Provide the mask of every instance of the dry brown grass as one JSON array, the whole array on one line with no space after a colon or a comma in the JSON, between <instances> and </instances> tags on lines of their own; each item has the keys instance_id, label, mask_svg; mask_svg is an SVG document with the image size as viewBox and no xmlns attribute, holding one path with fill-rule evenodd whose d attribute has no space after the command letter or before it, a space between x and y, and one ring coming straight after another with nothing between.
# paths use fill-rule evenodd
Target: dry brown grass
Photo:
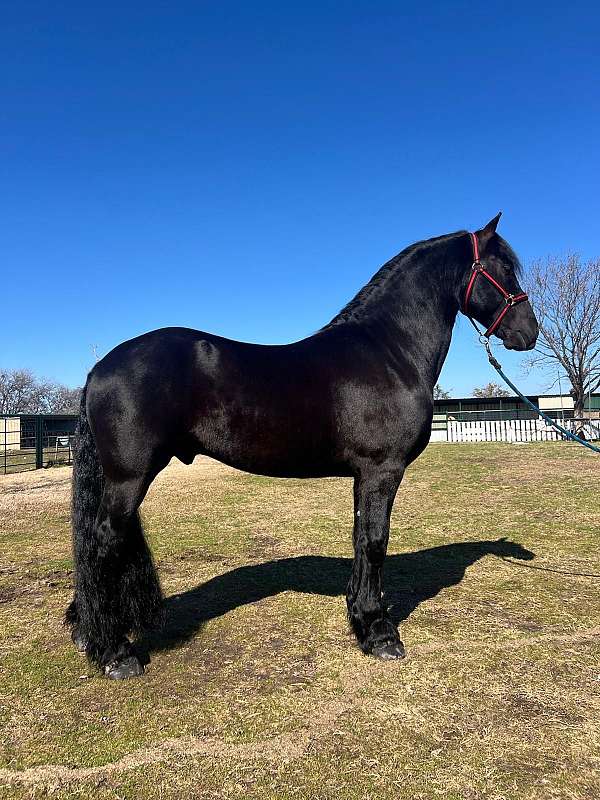
<instances>
[{"instance_id":1,"label":"dry brown grass","mask_svg":"<svg viewBox=\"0 0 600 800\"><path fill-rule=\"evenodd\" d=\"M350 559L351 487L349 480L279 481L246 475L202 458L190 468L173 463L156 480L143 507L145 522L169 600L166 629L144 643L153 657L144 679L117 685L101 678L71 647L59 620L71 590L68 468L0 477L0 725L0 797L117 798L421 798L515 800L536 798L586 800L600 796L600 646L598 461L584 450L559 444L518 447L507 445L432 446L409 471L394 510L387 581L388 596L398 617L409 656L403 663L381 663L359 654L348 634L342 596ZM500 537L512 539L535 553L535 560L503 559L489 552Z\"/></svg>"}]
</instances>

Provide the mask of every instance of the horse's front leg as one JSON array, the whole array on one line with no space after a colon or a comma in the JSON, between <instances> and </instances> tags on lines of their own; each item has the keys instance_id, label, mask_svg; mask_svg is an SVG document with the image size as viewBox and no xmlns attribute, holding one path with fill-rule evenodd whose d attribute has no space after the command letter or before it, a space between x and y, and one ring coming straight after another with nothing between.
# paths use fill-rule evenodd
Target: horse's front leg
<instances>
[{"instance_id":1,"label":"horse's front leg","mask_svg":"<svg viewBox=\"0 0 600 800\"><path fill-rule=\"evenodd\" d=\"M364 474L354 480L354 557L352 573L347 592L348 616L362 651L384 659L397 659L404 657L404 649L396 627L389 616L383 601L382 588L382 571L389 537L390 515L394 499L403 474L403 469L393 472Z\"/></svg>"}]
</instances>

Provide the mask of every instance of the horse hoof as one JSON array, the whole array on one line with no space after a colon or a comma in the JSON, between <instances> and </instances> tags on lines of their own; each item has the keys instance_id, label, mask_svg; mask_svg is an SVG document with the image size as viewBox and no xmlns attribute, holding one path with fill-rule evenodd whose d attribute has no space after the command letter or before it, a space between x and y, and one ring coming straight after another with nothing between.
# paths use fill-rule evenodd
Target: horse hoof
<instances>
[{"instance_id":1,"label":"horse hoof","mask_svg":"<svg viewBox=\"0 0 600 800\"><path fill-rule=\"evenodd\" d=\"M87 641L84 636L74 629L71 635L72 640L74 645L78 652L85 653L87 648Z\"/></svg>"},{"instance_id":2,"label":"horse hoof","mask_svg":"<svg viewBox=\"0 0 600 800\"><path fill-rule=\"evenodd\" d=\"M383 660L398 660L405 657L405 649L403 643L400 641L393 642L374 647L372 651L372 655Z\"/></svg>"},{"instance_id":3,"label":"horse hoof","mask_svg":"<svg viewBox=\"0 0 600 800\"><path fill-rule=\"evenodd\" d=\"M105 674L109 679L116 680L124 680L129 678L141 676L144 672L144 667L136 656L132 655L120 660L111 662L104 667Z\"/></svg>"}]
</instances>

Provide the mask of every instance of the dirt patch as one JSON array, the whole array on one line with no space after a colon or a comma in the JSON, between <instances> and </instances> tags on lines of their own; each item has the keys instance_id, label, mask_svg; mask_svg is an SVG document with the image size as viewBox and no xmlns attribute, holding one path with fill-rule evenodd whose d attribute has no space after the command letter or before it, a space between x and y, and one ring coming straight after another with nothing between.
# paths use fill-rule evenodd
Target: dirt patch
<instances>
[{"instance_id":1,"label":"dirt patch","mask_svg":"<svg viewBox=\"0 0 600 800\"><path fill-rule=\"evenodd\" d=\"M512 713L517 713L533 722L538 717L542 717L550 721L568 725L578 725L585 722L585 718L579 714L568 711L555 704L550 704L539 699L516 694L507 696L506 700L512 709Z\"/></svg>"},{"instance_id":2,"label":"dirt patch","mask_svg":"<svg viewBox=\"0 0 600 800\"><path fill-rule=\"evenodd\" d=\"M281 541L274 537L265 533L257 532L252 534L249 541L248 548L254 558L261 560L270 557L279 555L282 551L281 545Z\"/></svg>"},{"instance_id":3,"label":"dirt patch","mask_svg":"<svg viewBox=\"0 0 600 800\"><path fill-rule=\"evenodd\" d=\"M19 592L16 588L0 587L0 604L11 602L20 596L23 592Z\"/></svg>"},{"instance_id":4,"label":"dirt patch","mask_svg":"<svg viewBox=\"0 0 600 800\"><path fill-rule=\"evenodd\" d=\"M191 547L174 554L170 559L171 562L188 561L192 561L195 563L225 563L232 560L230 557L224 554L216 553L212 553L201 547ZM166 571L172 571L177 569L177 565L168 563L160 566Z\"/></svg>"}]
</instances>

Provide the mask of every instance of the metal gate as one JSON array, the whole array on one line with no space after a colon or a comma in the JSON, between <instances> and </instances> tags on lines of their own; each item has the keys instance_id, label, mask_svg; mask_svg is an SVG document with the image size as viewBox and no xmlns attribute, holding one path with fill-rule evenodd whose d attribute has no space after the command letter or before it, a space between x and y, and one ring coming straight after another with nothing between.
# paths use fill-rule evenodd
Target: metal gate
<instances>
[{"instance_id":1,"label":"metal gate","mask_svg":"<svg viewBox=\"0 0 600 800\"><path fill-rule=\"evenodd\" d=\"M74 414L45 414L41 415L6 415L0 417L0 475L64 464L72 464L72 444L77 418Z\"/></svg>"}]
</instances>

